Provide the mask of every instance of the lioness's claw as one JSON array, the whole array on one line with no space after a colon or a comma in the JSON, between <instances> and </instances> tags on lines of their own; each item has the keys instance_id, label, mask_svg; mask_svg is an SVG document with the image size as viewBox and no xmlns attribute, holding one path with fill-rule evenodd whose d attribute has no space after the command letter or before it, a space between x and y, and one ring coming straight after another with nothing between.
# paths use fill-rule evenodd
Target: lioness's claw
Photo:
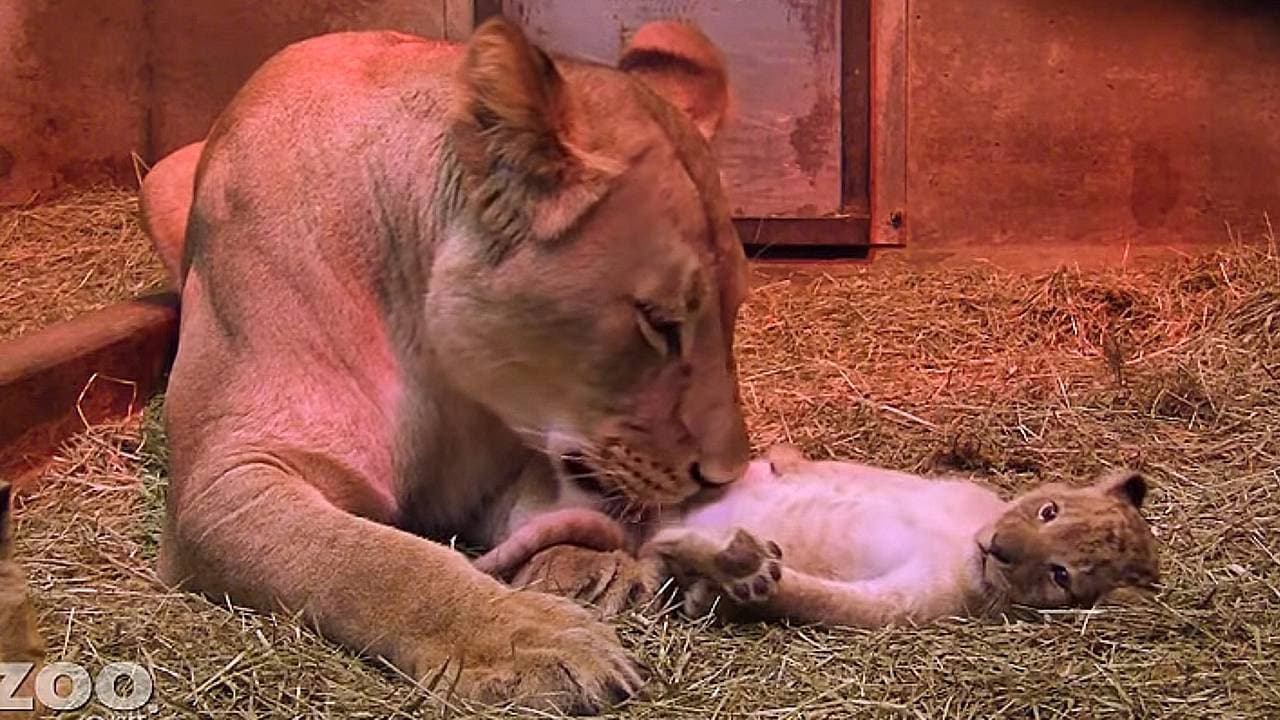
<instances>
[{"instance_id":1,"label":"lioness's claw","mask_svg":"<svg viewBox=\"0 0 1280 720\"><path fill-rule=\"evenodd\" d=\"M649 674L624 651L611 627L590 617L585 610L562 598L535 592L515 591L500 601L501 614L482 628L477 628L458 646L466 648L464 658L443 672L429 653L417 664L429 675L437 678L436 686L448 685L465 698L486 703L512 702L528 708L578 714L596 714L640 692Z\"/></svg>"}]
</instances>

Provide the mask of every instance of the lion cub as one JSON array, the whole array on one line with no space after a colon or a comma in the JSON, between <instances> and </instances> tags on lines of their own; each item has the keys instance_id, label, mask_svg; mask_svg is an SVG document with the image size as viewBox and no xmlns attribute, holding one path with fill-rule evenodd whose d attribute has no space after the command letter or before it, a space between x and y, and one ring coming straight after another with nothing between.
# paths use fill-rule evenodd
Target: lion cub
<instances>
[{"instance_id":1,"label":"lion cub","mask_svg":"<svg viewBox=\"0 0 1280 720\"><path fill-rule=\"evenodd\" d=\"M44 643L37 630L34 609L29 600L25 575L20 567L13 559L10 525L10 485L0 481L0 663L30 663L38 667L45 657ZM34 678L37 667L33 668L12 697L21 700L30 699L34 703ZM34 713L7 709L4 699L0 699L0 718L21 718L32 717Z\"/></svg>"},{"instance_id":2,"label":"lion cub","mask_svg":"<svg viewBox=\"0 0 1280 720\"><path fill-rule=\"evenodd\" d=\"M968 481L927 478L849 462L809 461L793 448L779 447L751 465L743 479L661 521L641 542L640 555L662 563L685 590L685 609L695 615L706 613L716 601L730 616L744 618L787 618L804 622L873 627L904 622L922 623L946 616L999 613L1014 604L1045 608L1089 606L1119 586L1150 587L1160 578L1154 537L1139 512L1148 485L1141 474L1122 471L1083 489L1049 483L1006 502L987 487ZM591 523L581 510L573 522L580 537ZM595 516L603 538L606 518ZM526 543L534 533L527 528L520 535Z\"/></svg>"},{"instance_id":3,"label":"lion cub","mask_svg":"<svg viewBox=\"0 0 1280 720\"><path fill-rule=\"evenodd\" d=\"M684 511L678 523L661 529L642 551L664 559L686 588L686 607L696 613L721 596L730 609L751 617L784 617L807 622L873 627L902 622L922 623L945 616L997 613L1016 603L1039 608L1086 607L1118 587L1150 587L1160 578L1154 536L1138 512L1148 488L1142 474L1119 472L1083 489L1049 483L1006 502L988 488L969 481L933 479L852 463L808 461L793 448L775 448L717 500Z\"/></svg>"}]
</instances>

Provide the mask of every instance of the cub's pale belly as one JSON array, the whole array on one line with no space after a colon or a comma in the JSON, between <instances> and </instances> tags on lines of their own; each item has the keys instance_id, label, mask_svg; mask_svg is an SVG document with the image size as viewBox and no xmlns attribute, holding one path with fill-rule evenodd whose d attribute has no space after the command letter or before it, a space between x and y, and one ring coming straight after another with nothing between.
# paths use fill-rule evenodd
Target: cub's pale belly
<instances>
[{"instance_id":1,"label":"cub's pale belly","mask_svg":"<svg viewBox=\"0 0 1280 720\"><path fill-rule=\"evenodd\" d=\"M917 550L920 534L911 516L884 499L857 492L853 483L842 490L824 483L795 484L748 477L727 490L724 496L709 504L686 512L680 524L687 528L724 536L741 527L760 538L775 541L782 549L788 567L816 576L851 581L877 578L903 565Z\"/></svg>"}]
</instances>

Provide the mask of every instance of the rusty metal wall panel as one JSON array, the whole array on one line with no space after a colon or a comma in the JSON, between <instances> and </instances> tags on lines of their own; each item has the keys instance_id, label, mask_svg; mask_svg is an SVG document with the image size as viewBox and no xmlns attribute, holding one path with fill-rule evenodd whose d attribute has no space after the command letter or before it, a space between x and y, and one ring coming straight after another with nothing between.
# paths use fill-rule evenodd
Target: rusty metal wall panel
<instances>
[{"instance_id":1,"label":"rusty metal wall panel","mask_svg":"<svg viewBox=\"0 0 1280 720\"><path fill-rule=\"evenodd\" d=\"M504 0L504 14L521 23L530 36L547 48L613 64L625 38L647 20L678 16L695 22L726 54L737 112L719 140L723 174L734 215L741 217L816 217L838 213L841 208L841 45L840 0Z\"/></svg>"},{"instance_id":2,"label":"rusty metal wall panel","mask_svg":"<svg viewBox=\"0 0 1280 720\"><path fill-rule=\"evenodd\" d=\"M1253 239L1265 233L1263 212L1280 213L1280 8L1274 2L1064 2L911 0L909 16L908 205L914 245L949 243L1043 245L1064 242L1210 242L1227 238L1225 224Z\"/></svg>"}]
</instances>

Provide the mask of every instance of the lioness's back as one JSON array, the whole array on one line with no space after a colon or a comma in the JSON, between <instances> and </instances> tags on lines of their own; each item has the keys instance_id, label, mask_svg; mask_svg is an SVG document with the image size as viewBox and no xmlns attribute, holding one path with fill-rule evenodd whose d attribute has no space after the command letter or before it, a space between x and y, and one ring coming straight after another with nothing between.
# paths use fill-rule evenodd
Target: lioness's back
<instances>
[{"instance_id":1,"label":"lioness's back","mask_svg":"<svg viewBox=\"0 0 1280 720\"><path fill-rule=\"evenodd\" d=\"M214 140L229 121L238 124L256 116L266 117L265 106L283 105L283 101L342 102L347 108L359 106L361 117L377 123L377 102L370 108L369 101L380 96L390 101L403 101L407 109L423 98L422 91L440 91L452 85L454 73L462 52L462 46L389 31L335 33L306 39L286 47L273 56L254 73L229 104L227 112L215 124L208 139ZM286 109L287 119L319 124L336 119L347 125L351 116L342 114L325 118L314 104ZM415 118L420 121L435 125L442 119L439 109L434 105ZM324 144L329 147L333 138L325 137Z\"/></svg>"}]
</instances>

